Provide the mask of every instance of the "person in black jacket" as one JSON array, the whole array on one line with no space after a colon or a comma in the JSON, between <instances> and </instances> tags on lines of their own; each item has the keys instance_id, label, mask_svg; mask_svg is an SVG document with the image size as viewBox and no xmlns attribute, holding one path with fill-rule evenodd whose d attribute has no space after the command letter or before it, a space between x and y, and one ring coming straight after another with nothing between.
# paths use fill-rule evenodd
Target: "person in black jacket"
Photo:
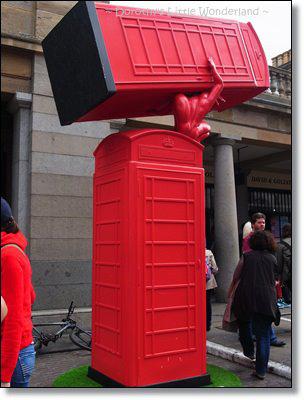
<instances>
[{"instance_id":1,"label":"person in black jacket","mask_svg":"<svg viewBox=\"0 0 304 400\"><path fill-rule=\"evenodd\" d=\"M277 304L274 273L277 267L277 263L276 258L273 253L275 251L276 245L273 235L269 232L260 230L253 233L250 239L250 246L252 250L244 255L243 265L239 284L236 290L233 305L233 311L238 320L240 341L243 348L244 355L254 360L254 342L252 336L252 329L254 329L256 338L256 369L255 376L261 379L264 379L267 369L270 351L271 325L274 320L277 324L279 313Z\"/></svg>"}]
</instances>

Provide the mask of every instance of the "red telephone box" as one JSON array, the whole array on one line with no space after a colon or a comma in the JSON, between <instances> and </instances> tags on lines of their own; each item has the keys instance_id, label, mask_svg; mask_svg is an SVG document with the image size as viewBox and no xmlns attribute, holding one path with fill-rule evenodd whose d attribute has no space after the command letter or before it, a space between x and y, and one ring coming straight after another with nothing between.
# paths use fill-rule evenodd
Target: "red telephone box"
<instances>
[{"instance_id":1,"label":"red telephone box","mask_svg":"<svg viewBox=\"0 0 304 400\"><path fill-rule=\"evenodd\" d=\"M202 145L190 138L177 132L145 129L113 134L103 140L95 151L94 204L92 330L92 360L89 376L107 386L116 387L174 386L193 387L209 383L210 378L206 371L205 284L204 254L205 250L204 215L204 171L202 167Z\"/></svg>"},{"instance_id":2,"label":"red telephone box","mask_svg":"<svg viewBox=\"0 0 304 400\"><path fill-rule=\"evenodd\" d=\"M195 94L212 88L214 83L207 59L212 57L225 85L221 95L226 101L214 106L215 110L221 111L241 103L265 91L269 86L269 75L267 61L262 47L252 25L232 20L198 17L198 16L153 12L147 10L106 4L101 2L79 1L60 21L42 42L45 59L61 124L66 125L74 122L92 121L119 118L172 114L171 105L176 94L182 93Z\"/></svg>"}]
</instances>

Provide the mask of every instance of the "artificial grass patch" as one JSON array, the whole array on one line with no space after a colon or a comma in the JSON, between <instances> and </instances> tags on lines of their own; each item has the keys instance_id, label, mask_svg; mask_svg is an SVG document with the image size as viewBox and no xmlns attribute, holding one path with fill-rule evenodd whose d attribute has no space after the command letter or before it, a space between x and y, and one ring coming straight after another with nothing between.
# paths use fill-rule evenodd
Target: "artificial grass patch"
<instances>
[{"instance_id":1,"label":"artificial grass patch","mask_svg":"<svg viewBox=\"0 0 304 400\"><path fill-rule=\"evenodd\" d=\"M85 365L80 367L72 369L66 372L55 379L52 386L55 387L74 387L72 388L80 387L84 387L101 388L102 386L98 383L94 381L87 376L88 370L88 365Z\"/></svg>"},{"instance_id":2,"label":"artificial grass patch","mask_svg":"<svg viewBox=\"0 0 304 400\"><path fill-rule=\"evenodd\" d=\"M204 387L241 387L242 385L241 381L238 376L225 369L209 364L207 366L207 372L210 374L211 378L211 384Z\"/></svg>"},{"instance_id":3,"label":"artificial grass patch","mask_svg":"<svg viewBox=\"0 0 304 400\"><path fill-rule=\"evenodd\" d=\"M88 368L88 364L71 370L57 377L53 383L52 387L69 388L75 388L79 387L86 388L101 388L102 386L98 383L94 381L87 376ZM229 371L219 367L213 365L207 364L207 370L211 377L211 384L203 387L241 387L242 385L240 379L234 374Z\"/></svg>"}]
</instances>

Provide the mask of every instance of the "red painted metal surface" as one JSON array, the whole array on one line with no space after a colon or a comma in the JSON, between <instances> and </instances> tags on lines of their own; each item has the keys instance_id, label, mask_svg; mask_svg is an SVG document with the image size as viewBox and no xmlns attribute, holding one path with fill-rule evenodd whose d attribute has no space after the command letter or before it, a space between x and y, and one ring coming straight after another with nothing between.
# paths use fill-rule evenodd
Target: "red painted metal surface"
<instances>
[{"instance_id":1,"label":"red painted metal surface","mask_svg":"<svg viewBox=\"0 0 304 400\"><path fill-rule=\"evenodd\" d=\"M226 101L214 104L212 109L220 111L232 107L257 95L269 87L269 76L267 62L260 42L251 24L246 24L231 20L206 18L155 12L129 7L120 7L98 2L78 2L75 6L67 13L45 38L42 43L46 63L61 125L66 125L78 121L83 121L171 114L175 96L179 94L191 96L212 90L216 82L208 61L211 57L224 85L221 95Z\"/></svg>"},{"instance_id":2,"label":"red painted metal surface","mask_svg":"<svg viewBox=\"0 0 304 400\"><path fill-rule=\"evenodd\" d=\"M204 173L202 167L202 154L203 146L186 136L175 132L158 130L135 130L112 135L103 140L95 151L94 204L92 328L93 332L92 355L92 368L125 386L136 387L200 376L206 373L205 277L201 261L204 257L205 246L204 229Z\"/></svg>"},{"instance_id":3,"label":"red painted metal surface","mask_svg":"<svg viewBox=\"0 0 304 400\"><path fill-rule=\"evenodd\" d=\"M224 86L223 81L216 68L213 59L209 57L210 68L213 75L214 85L211 91L204 91L198 95L191 96L187 96L181 93L176 95L173 104L173 111L175 123L175 130L186 135L191 137L200 142L209 136L211 128L205 119L206 115L210 112L215 104L219 104L219 102L224 100L221 96Z\"/></svg>"},{"instance_id":4,"label":"red painted metal surface","mask_svg":"<svg viewBox=\"0 0 304 400\"><path fill-rule=\"evenodd\" d=\"M111 97L77 120L84 121L112 118L170 114L173 97L178 93L197 93L213 87L213 80L208 64L208 58L212 57L225 85L222 96L227 102L214 105L214 109L221 111L249 99L269 88L269 76L266 58L262 47L252 25L230 20L193 17L170 14L165 15L149 14L144 10L99 3L95 3L98 19L105 43L117 92Z\"/></svg>"}]
</instances>

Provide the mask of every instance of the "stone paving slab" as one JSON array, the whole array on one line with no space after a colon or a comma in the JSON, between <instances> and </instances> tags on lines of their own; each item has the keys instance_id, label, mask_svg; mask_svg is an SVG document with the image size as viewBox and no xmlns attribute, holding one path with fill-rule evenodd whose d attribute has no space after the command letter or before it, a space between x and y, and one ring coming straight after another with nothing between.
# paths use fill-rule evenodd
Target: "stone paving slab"
<instances>
[{"instance_id":1,"label":"stone paving slab","mask_svg":"<svg viewBox=\"0 0 304 400\"><path fill-rule=\"evenodd\" d=\"M241 351L242 350L237 333L222 331L222 319L226 304L222 303L213 303L212 306L213 313L211 330L207 334L207 340ZM282 312L282 317L280 325L274 328L278 339L286 341L286 346L280 348L271 346L270 356L270 360L284 364L291 367L291 309L284 309Z\"/></svg>"},{"instance_id":2,"label":"stone paving slab","mask_svg":"<svg viewBox=\"0 0 304 400\"><path fill-rule=\"evenodd\" d=\"M31 381L31 387L42 388L51 388L52 383L57 376L73 368L83 365L90 365L90 353L83 350L79 350L76 346L72 344L68 337L64 337L54 344L50 343L48 347L43 349L36 359L36 368ZM207 362L220 367L225 368L239 376L243 383L243 386L249 388L291 388L292 381L273 374L267 374L265 381L256 380L251 374L253 370L242 365L208 354L207 357ZM237 333L226 332L221 329L222 316L225 308L225 304L217 303L212 303L213 312L212 327L211 331L207 333L207 340L234 349L241 350ZM278 338L286 341L287 345L281 348L271 347L271 351L270 360L282 363L291 367L291 319L290 310L285 309L282 313L284 318L281 322L280 326L275 328ZM91 313L74 313L75 320L84 328L90 329L91 321ZM49 317L38 316L34 318L40 322L60 320L62 316L55 316Z\"/></svg>"}]
</instances>

